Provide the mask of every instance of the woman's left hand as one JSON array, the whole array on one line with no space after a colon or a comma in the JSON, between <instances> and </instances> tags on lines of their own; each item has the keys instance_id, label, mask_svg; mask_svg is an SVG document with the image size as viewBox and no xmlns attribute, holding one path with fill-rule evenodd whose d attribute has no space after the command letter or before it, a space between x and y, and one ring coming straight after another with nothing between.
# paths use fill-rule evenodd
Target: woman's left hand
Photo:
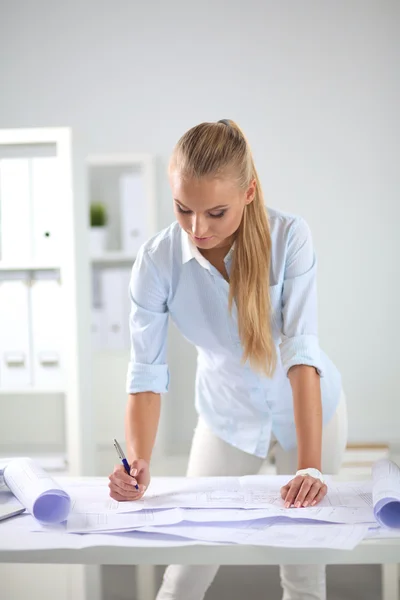
<instances>
[{"instance_id":1,"label":"woman's left hand","mask_svg":"<svg viewBox=\"0 0 400 600\"><path fill-rule=\"evenodd\" d=\"M309 475L298 475L287 484L281 488L281 496L285 504L285 508L290 508L293 504L295 508L314 506L323 499L327 492L327 485L316 478L314 478Z\"/></svg>"}]
</instances>

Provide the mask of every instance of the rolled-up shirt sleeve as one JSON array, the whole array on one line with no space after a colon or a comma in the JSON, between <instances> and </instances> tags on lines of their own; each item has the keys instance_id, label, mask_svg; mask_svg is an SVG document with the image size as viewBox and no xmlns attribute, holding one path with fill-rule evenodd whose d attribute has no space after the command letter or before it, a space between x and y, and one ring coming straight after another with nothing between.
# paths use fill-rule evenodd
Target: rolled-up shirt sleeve
<instances>
[{"instance_id":1,"label":"rolled-up shirt sleeve","mask_svg":"<svg viewBox=\"0 0 400 600\"><path fill-rule=\"evenodd\" d=\"M142 248L139 252L132 269L129 289L130 301L130 315L129 320L131 347L126 386L127 393L136 393L149 391L156 393L164 393L168 391L169 377L168 365L166 363L166 346L168 323L167 293L166 284L159 275L149 250Z\"/></svg>"},{"instance_id":2,"label":"rolled-up shirt sleeve","mask_svg":"<svg viewBox=\"0 0 400 600\"><path fill-rule=\"evenodd\" d=\"M302 218L298 218L289 230L283 287L282 304L282 341L280 345L281 360L286 374L292 366L302 364L315 367L321 377L323 377L322 364L318 336L317 291L316 282L317 262L313 246L311 232L307 224Z\"/></svg>"}]
</instances>

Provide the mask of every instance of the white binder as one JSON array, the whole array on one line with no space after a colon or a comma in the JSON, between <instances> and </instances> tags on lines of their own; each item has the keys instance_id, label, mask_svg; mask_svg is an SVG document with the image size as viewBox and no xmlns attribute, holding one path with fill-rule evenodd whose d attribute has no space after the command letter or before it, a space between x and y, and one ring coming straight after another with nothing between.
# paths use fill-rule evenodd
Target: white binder
<instances>
[{"instance_id":1,"label":"white binder","mask_svg":"<svg viewBox=\"0 0 400 600\"><path fill-rule=\"evenodd\" d=\"M107 348L105 334L104 330L105 328L105 311L101 308L92 306L91 317L91 330L92 348L95 350L104 350Z\"/></svg>"},{"instance_id":2,"label":"white binder","mask_svg":"<svg viewBox=\"0 0 400 600\"><path fill-rule=\"evenodd\" d=\"M149 205L146 198L146 194L144 182L144 178L141 173L129 173L120 176L120 207L121 229L121 239L122 249L127 253L136 255L141 245L148 239L151 234L149 227Z\"/></svg>"},{"instance_id":3,"label":"white binder","mask_svg":"<svg viewBox=\"0 0 400 600\"><path fill-rule=\"evenodd\" d=\"M92 295L91 318L91 330L92 346L93 350L102 350L106 349L105 328L105 313L102 302L102 269L93 265L92 272Z\"/></svg>"},{"instance_id":4,"label":"white binder","mask_svg":"<svg viewBox=\"0 0 400 600\"><path fill-rule=\"evenodd\" d=\"M62 351L64 339L62 301L60 284L52 272L43 272L37 271L31 287L32 346L33 378L34 386L49 389L63 389L64 383L63 376ZM52 279L45 279L51 275Z\"/></svg>"},{"instance_id":5,"label":"white binder","mask_svg":"<svg viewBox=\"0 0 400 600\"><path fill-rule=\"evenodd\" d=\"M36 260L42 260L47 262L59 260L61 243L60 237L62 232L62 205L60 195L64 191L60 187L61 182L59 171L59 164L56 157L37 157L32 159L32 203L33 225L33 255Z\"/></svg>"},{"instance_id":6,"label":"white binder","mask_svg":"<svg viewBox=\"0 0 400 600\"><path fill-rule=\"evenodd\" d=\"M124 333L123 328L126 327L123 316L123 308L122 285L120 269L116 268L105 268L102 273L102 303L104 314L104 339L107 349L112 350L124 350Z\"/></svg>"},{"instance_id":7,"label":"white binder","mask_svg":"<svg viewBox=\"0 0 400 600\"><path fill-rule=\"evenodd\" d=\"M129 287L132 269L124 267L120 269L121 277L121 281L122 289L121 293L122 297L122 319L123 341L123 345L125 349L130 350L130 333L129 326L130 304Z\"/></svg>"},{"instance_id":8,"label":"white binder","mask_svg":"<svg viewBox=\"0 0 400 600\"><path fill-rule=\"evenodd\" d=\"M31 259L32 252L31 243L31 213L30 190L30 159L11 159L5 158L0 161L0 211L1 217L0 260L10 262L22 262Z\"/></svg>"},{"instance_id":9,"label":"white binder","mask_svg":"<svg viewBox=\"0 0 400 600\"><path fill-rule=\"evenodd\" d=\"M13 389L30 387L31 383L31 369L29 335L29 308L28 299L29 289L27 280L15 279L0 280L0 387Z\"/></svg>"}]
</instances>

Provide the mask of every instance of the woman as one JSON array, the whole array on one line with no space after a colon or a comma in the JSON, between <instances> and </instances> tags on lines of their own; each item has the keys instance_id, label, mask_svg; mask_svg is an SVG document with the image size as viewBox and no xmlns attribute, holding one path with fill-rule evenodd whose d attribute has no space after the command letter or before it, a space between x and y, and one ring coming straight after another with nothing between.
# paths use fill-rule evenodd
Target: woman
<instances>
[{"instance_id":1,"label":"woman","mask_svg":"<svg viewBox=\"0 0 400 600\"><path fill-rule=\"evenodd\" d=\"M133 479L118 465L110 477L110 496L119 501L139 499L150 482L149 465L160 413L160 394L167 391L166 339L168 316L172 318L184 336L197 347L196 406L199 418L192 445L188 468L188 476L246 475L258 473L270 447L274 447L278 474L296 473L281 490L284 506L315 506L328 491L321 472L335 473L339 468L346 443L347 428L345 400L338 371L319 347L317 333L316 262L309 228L302 218L265 208L261 188L249 146L239 127L232 121L223 120L216 123L202 123L185 133L174 149L169 168L169 175L177 221L142 246L133 268L130 288L131 300L131 357L127 380L126 441ZM167 568L157 599L200 600L217 572L218 566L173 566ZM324 566L281 566L281 579L285 600L323 600L326 596Z\"/></svg>"}]
</instances>

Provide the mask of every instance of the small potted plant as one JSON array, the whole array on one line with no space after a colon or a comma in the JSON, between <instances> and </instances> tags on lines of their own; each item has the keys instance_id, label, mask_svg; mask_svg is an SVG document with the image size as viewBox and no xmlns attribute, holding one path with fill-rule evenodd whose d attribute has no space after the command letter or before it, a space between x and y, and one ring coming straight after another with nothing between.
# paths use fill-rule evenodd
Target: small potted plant
<instances>
[{"instance_id":1,"label":"small potted plant","mask_svg":"<svg viewBox=\"0 0 400 600\"><path fill-rule=\"evenodd\" d=\"M102 254L106 250L108 233L107 224L107 213L105 205L100 202L93 202L90 206L90 246L91 254L94 255Z\"/></svg>"}]
</instances>

